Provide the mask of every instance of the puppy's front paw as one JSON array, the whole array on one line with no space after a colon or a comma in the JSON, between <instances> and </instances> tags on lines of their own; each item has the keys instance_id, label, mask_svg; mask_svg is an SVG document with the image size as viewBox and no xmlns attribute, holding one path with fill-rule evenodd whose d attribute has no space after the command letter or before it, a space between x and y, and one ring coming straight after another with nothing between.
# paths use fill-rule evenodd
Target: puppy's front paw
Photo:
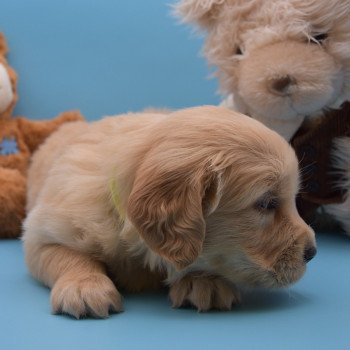
<instances>
[{"instance_id":1,"label":"puppy's front paw","mask_svg":"<svg viewBox=\"0 0 350 350\"><path fill-rule=\"evenodd\" d=\"M53 313L62 313L71 315L78 319L85 316L90 316L98 318L107 318L110 312L118 312L122 311L122 298L112 281L105 275L101 273L94 273L84 277L70 276L63 275L55 284L51 293L51 302Z\"/></svg>"},{"instance_id":2,"label":"puppy's front paw","mask_svg":"<svg viewBox=\"0 0 350 350\"><path fill-rule=\"evenodd\" d=\"M233 305L239 303L240 299L239 293L235 290L233 286L220 277L197 274L190 274L177 281L171 285L169 294L173 307L180 307L190 304L196 307L200 311L207 311L211 309L224 310L231 310Z\"/></svg>"}]
</instances>

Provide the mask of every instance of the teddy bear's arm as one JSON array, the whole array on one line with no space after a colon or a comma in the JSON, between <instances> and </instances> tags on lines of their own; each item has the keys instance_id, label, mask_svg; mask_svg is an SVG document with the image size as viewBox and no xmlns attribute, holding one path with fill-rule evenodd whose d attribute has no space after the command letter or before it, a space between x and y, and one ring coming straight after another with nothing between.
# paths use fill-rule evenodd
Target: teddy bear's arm
<instances>
[{"instance_id":1,"label":"teddy bear's arm","mask_svg":"<svg viewBox=\"0 0 350 350\"><path fill-rule=\"evenodd\" d=\"M26 118L21 117L17 118L18 127L21 132L26 144L31 152L33 153L41 143L62 124L66 122L85 120L79 111L67 111L69 112L64 112L55 118L51 120L39 121L33 121Z\"/></svg>"}]
</instances>

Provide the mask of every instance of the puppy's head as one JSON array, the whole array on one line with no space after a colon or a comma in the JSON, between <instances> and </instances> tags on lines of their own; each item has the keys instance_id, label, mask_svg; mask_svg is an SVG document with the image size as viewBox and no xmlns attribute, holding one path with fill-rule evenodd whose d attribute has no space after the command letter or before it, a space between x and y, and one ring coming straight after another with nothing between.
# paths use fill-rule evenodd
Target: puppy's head
<instances>
[{"instance_id":1,"label":"puppy's head","mask_svg":"<svg viewBox=\"0 0 350 350\"><path fill-rule=\"evenodd\" d=\"M152 136L152 143L137 171L132 191L129 198L127 211L129 219L136 227L147 245L179 270L189 271L198 270L218 274L236 283L267 286L283 286L300 279L305 269L305 263L315 255L314 232L300 219L295 206L295 197L298 190L298 165L293 150L280 136L253 119L219 107L201 107L173 113L164 121L159 123Z\"/></svg>"},{"instance_id":2,"label":"puppy's head","mask_svg":"<svg viewBox=\"0 0 350 350\"><path fill-rule=\"evenodd\" d=\"M295 117L299 115L317 115L325 108L338 107L345 101L350 99L350 2L341 0L327 1L303 0L181 0L176 7L177 12L185 21L197 24L208 33L204 51L210 63L218 68L218 76L224 93L233 93L235 104L242 111L270 126L289 139L300 125L301 120ZM286 123L296 123L289 126L289 130L285 132Z\"/></svg>"}]
</instances>

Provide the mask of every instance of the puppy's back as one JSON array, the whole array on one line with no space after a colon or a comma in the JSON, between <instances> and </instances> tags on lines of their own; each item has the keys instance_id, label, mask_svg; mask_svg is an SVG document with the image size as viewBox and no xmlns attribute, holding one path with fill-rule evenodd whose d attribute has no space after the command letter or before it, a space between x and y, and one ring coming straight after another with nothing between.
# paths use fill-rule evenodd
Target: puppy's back
<instances>
[{"instance_id":1,"label":"puppy's back","mask_svg":"<svg viewBox=\"0 0 350 350\"><path fill-rule=\"evenodd\" d=\"M44 186L49 174L53 167L62 156L71 150L74 145L81 144L87 149L92 146L104 142L108 143L108 139L119 139L121 145L124 139L130 141L129 134L139 132L141 140L143 134L142 130L164 118L162 113L136 113L132 114L122 115L115 117L106 117L100 120L90 123L82 122L83 121L69 123L63 125L45 141L34 155L31 162L28 172L27 211L28 213L34 206L41 190Z\"/></svg>"},{"instance_id":2,"label":"puppy's back","mask_svg":"<svg viewBox=\"0 0 350 350\"><path fill-rule=\"evenodd\" d=\"M41 188L45 182L45 179L48 177L49 171L57 158L65 151L67 146L72 143L76 139L88 128L88 124L84 122L80 121L78 122L74 122L62 125L59 129L48 138L33 155L28 172L27 193L27 212L31 210L35 204L37 198Z\"/></svg>"}]
</instances>

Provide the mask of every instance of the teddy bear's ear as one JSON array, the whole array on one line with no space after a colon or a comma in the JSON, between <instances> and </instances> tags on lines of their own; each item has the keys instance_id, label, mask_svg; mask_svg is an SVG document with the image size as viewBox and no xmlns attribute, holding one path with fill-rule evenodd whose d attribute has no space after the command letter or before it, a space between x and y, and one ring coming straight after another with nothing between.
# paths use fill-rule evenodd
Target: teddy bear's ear
<instances>
[{"instance_id":1,"label":"teddy bear's ear","mask_svg":"<svg viewBox=\"0 0 350 350\"><path fill-rule=\"evenodd\" d=\"M185 22L194 23L203 28L209 28L215 21L217 17L221 7L225 4L227 0L179 0L173 7L174 12L175 16L180 17Z\"/></svg>"},{"instance_id":2,"label":"teddy bear's ear","mask_svg":"<svg viewBox=\"0 0 350 350\"><path fill-rule=\"evenodd\" d=\"M5 56L7 54L8 50L7 43L4 35L1 31L0 33L0 55Z\"/></svg>"}]
</instances>

